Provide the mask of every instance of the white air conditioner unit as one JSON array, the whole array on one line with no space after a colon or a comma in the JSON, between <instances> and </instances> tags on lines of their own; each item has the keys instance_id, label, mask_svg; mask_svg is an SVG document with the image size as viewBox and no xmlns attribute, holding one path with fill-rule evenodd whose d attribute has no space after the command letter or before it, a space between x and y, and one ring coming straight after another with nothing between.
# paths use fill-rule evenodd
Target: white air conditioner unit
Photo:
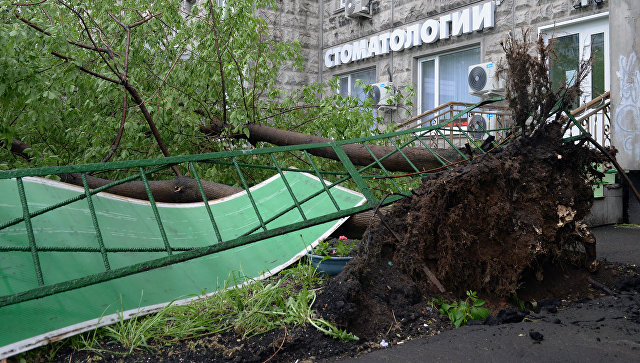
<instances>
[{"instance_id":1,"label":"white air conditioner unit","mask_svg":"<svg viewBox=\"0 0 640 363\"><path fill-rule=\"evenodd\" d=\"M498 95L504 93L504 80L498 80L496 76L496 64L492 62L484 63L470 66L468 69L468 89L470 94L478 96Z\"/></svg>"},{"instance_id":2,"label":"white air conditioner unit","mask_svg":"<svg viewBox=\"0 0 640 363\"><path fill-rule=\"evenodd\" d=\"M371 85L373 88L371 93L372 101L373 106L395 106L395 103L387 103L393 97L394 93L393 82L384 82L382 83L376 83Z\"/></svg>"},{"instance_id":3,"label":"white air conditioner unit","mask_svg":"<svg viewBox=\"0 0 640 363\"><path fill-rule=\"evenodd\" d=\"M344 8L345 8L345 16L350 18L354 18L363 17L370 18L371 16L370 8L369 4L369 0L346 0Z\"/></svg>"}]
</instances>

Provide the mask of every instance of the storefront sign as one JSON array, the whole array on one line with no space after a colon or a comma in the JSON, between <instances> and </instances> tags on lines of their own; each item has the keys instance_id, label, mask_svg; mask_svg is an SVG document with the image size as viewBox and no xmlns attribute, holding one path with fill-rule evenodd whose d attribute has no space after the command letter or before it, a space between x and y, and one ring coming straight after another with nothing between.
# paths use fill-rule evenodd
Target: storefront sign
<instances>
[{"instance_id":1,"label":"storefront sign","mask_svg":"<svg viewBox=\"0 0 640 363\"><path fill-rule=\"evenodd\" d=\"M391 32L387 32L330 49L326 51L324 58L325 66L329 68L380 55L387 54L391 51L397 52L427 43L433 43L440 39L446 39L481 30L494 27L495 2L491 1L486 3L441 16L437 19L428 19L423 23L409 26L404 29L396 29Z\"/></svg>"}]
</instances>

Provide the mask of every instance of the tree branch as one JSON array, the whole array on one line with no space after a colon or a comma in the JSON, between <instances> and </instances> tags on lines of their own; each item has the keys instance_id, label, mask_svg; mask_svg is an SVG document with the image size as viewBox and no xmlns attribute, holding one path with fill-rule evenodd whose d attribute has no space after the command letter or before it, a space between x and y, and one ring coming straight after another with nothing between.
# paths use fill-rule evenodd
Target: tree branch
<instances>
[{"instance_id":1,"label":"tree branch","mask_svg":"<svg viewBox=\"0 0 640 363\"><path fill-rule=\"evenodd\" d=\"M95 46L89 45L79 42L71 40L67 40L68 43L85 49L109 54L112 58L114 54L118 53L111 52L109 49ZM28 20L15 11L14 13L15 17L30 27L47 36L51 36L52 34L44 29ZM38 4L37 2L32 5Z\"/></svg>"},{"instance_id":2,"label":"tree branch","mask_svg":"<svg viewBox=\"0 0 640 363\"><path fill-rule=\"evenodd\" d=\"M20 7L23 6L30 6L39 5L49 0L41 0L41 1L30 3L23 3L25 4L19 3L12 3L11 5Z\"/></svg>"},{"instance_id":3,"label":"tree branch","mask_svg":"<svg viewBox=\"0 0 640 363\"><path fill-rule=\"evenodd\" d=\"M118 54L106 48L97 47L74 41L70 40L67 41L67 42L78 47L99 52L106 53L111 57Z\"/></svg>"},{"instance_id":4,"label":"tree branch","mask_svg":"<svg viewBox=\"0 0 640 363\"><path fill-rule=\"evenodd\" d=\"M100 74L90 70L83 66L80 66L76 65L79 69L86 73L94 76L103 80L117 84L121 84L121 81L116 80ZM69 61L73 60L73 58L66 56L54 51L53 51L49 53L59 58Z\"/></svg>"},{"instance_id":5,"label":"tree branch","mask_svg":"<svg viewBox=\"0 0 640 363\"><path fill-rule=\"evenodd\" d=\"M5 144L4 140L0 140L0 147L8 149L12 154L19 156L23 158L27 161L31 161L31 157L26 153L26 150L31 148L29 145L17 139L13 139L11 143L12 144L5 148Z\"/></svg>"},{"instance_id":6,"label":"tree branch","mask_svg":"<svg viewBox=\"0 0 640 363\"><path fill-rule=\"evenodd\" d=\"M149 113L147 108L139 93L136 88L131 85L126 79L122 83L125 88L133 98L133 99L142 112L144 117L148 124L156 141L162 152L165 157L171 156L170 155L164 143L162 137L161 137L153 119ZM182 175L176 166L171 167L178 176L182 176Z\"/></svg>"},{"instance_id":7,"label":"tree branch","mask_svg":"<svg viewBox=\"0 0 640 363\"><path fill-rule=\"evenodd\" d=\"M129 28L133 29L134 28L147 22L152 19L161 15L163 14L161 13L158 13L151 15L139 21L129 25Z\"/></svg>"},{"instance_id":8,"label":"tree branch","mask_svg":"<svg viewBox=\"0 0 640 363\"><path fill-rule=\"evenodd\" d=\"M60 1L61 4L69 10L74 13L81 23L82 27L86 33L91 43L95 48L99 48L94 40L88 27L84 19L80 13L72 7L64 2L65 1ZM120 73L115 70L104 56L102 52L98 52L98 53L107 67L117 76L120 78ZM99 29L99 26L94 19L94 24L95 22ZM92 16L88 13L89 17ZM103 33L101 29L99 30Z\"/></svg>"},{"instance_id":9,"label":"tree branch","mask_svg":"<svg viewBox=\"0 0 640 363\"><path fill-rule=\"evenodd\" d=\"M123 97L123 105L121 121L120 125L116 139L112 145L110 150L108 154L103 158L101 162L106 162L112 157L119 146L123 134L127 113L128 108L127 101L127 96L126 93Z\"/></svg>"}]
</instances>

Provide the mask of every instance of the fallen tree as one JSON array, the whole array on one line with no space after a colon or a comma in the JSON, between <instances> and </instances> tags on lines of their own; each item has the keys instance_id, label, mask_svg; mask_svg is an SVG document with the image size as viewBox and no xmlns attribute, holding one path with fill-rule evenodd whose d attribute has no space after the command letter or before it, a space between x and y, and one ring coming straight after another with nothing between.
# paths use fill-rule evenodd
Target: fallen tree
<instances>
[{"instance_id":1,"label":"fallen tree","mask_svg":"<svg viewBox=\"0 0 640 363\"><path fill-rule=\"evenodd\" d=\"M327 318L337 322L357 335L384 330L393 324L392 311L412 311L411 306L423 306L423 296L436 296L446 291L453 296L464 296L466 290L478 291L481 296L504 300L516 294L525 277L532 276L540 280L545 279L545 268L550 264L569 264L578 258L595 267L595 241L581 221L589 212L594 196L586 174L596 175L592 165L603 160L602 155L584 147L561 143L560 124L554 124L532 138L522 138L507 147L500 153L491 153L482 158L428 178L411 196L394 204L389 211L366 232L353 260L342 273L335 278L319 297L316 306ZM575 255L571 252L581 243L590 254L586 256Z\"/></svg>"},{"instance_id":2,"label":"fallen tree","mask_svg":"<svg viewBox=\"0 0 640 363\"><path fill-rule=\"evenodd\" d=\"M195 179L184 177L177 177L171 180L148 181L155 201L171 203L185 203L202 202L202 198ZM118 195L136 199L148 200L147 193L143 181L132 181L108 188L107 192ZM201 184L208 200L223 198L242 191L243 189L223 184L201 180ZM87 182L90 188L93 189L115 182L113 180L105 179L87 175ZM79 186L83 185L81 175L77 173L60 175L61 181Z\"/></svg>"},{"instance_id":3,"label":"fallen tree","mask_svg":"<svg viewBox=\"0 0 640 363\"><path fill-rule=\"evenodd\" d=\"M596 270L595 239L582 222L593 202L592 180L603 175L596 170L596 165L608 159L603 153L587 147L588 135L581 141L563 142L563 131L567 121L562 119L560 113L580 91L580 82L588 73L588 64L583 64L578 73L577 83L573 86L552 87L549 77L548 62L553 53L552 43L547 45L540 37L537 43L537 56L530 53L531 45L524 31L523 40L509 39L503 44L507 62L500 67L507 75L507 99L521 131L520 135L499 152L492 152L470 162L425 178L422 185L413 191L412 196L395 203L389 212L367 230L353 259L318 297L315 306L325 318L335 322L362 337L378 339L401 319L413 320L430 298L447 293L454 299L460 298L469 290L477 291L479 295L501 301L517 295L519 288L528 280L543 281L550 266L567 266L581 262L591 270ZM582 244L584 253L577 249ZM395 317L399 310L404 315Z\"/></svg>"}]
</instances>

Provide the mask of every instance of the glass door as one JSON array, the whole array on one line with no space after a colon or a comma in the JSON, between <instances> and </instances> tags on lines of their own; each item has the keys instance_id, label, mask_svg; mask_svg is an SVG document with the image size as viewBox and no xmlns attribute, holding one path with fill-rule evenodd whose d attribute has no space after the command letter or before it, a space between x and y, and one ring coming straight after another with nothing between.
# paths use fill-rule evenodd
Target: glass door
<instances>
[{"instance_id":1,"label":"glass door","mask_svg":"<svg viewBox=\"0 0 640 363\"><path fill-rule=\"evenodd\" d=\"M558 88L564 84L571 86L576 80L579 62L591 59L591 69L581 84L582 94L579 99L573 100L573 109L586 103L610 90L609 24L608 13L604 13L593 16L559 24L555 27L551 26L539 31L547 41L553 37L553 47L556 54L554 58L550 60L550 75L554 88ZM599 111L594 112L593 108L598 108L602 105L598 103L583 111L582 115L589 114L588 118L581 120L583 126L601 145L610 145L610 123L606 108ZM574 126L567 130L565 136L579 135L580 130Z\"/></svg>"},{"instance_id":2,"label":"glass door","mask_svg":"<svg viewBox=\"0 0 640 363\"><path fill-rule=\"evenodd\" d=\"M552 38L555 55L550 62L550 75L555 89L566 83L569 87L575 83L580 62L588 60L592 57L591 71L583 81L581 87L583 93L580 99L574 101L576 106L599 96L609 90L609 33L608 15L604 14L593 18L561 23L554 27L541 28L540 32L547 41Z\"/></svg>"}]
</instances>

